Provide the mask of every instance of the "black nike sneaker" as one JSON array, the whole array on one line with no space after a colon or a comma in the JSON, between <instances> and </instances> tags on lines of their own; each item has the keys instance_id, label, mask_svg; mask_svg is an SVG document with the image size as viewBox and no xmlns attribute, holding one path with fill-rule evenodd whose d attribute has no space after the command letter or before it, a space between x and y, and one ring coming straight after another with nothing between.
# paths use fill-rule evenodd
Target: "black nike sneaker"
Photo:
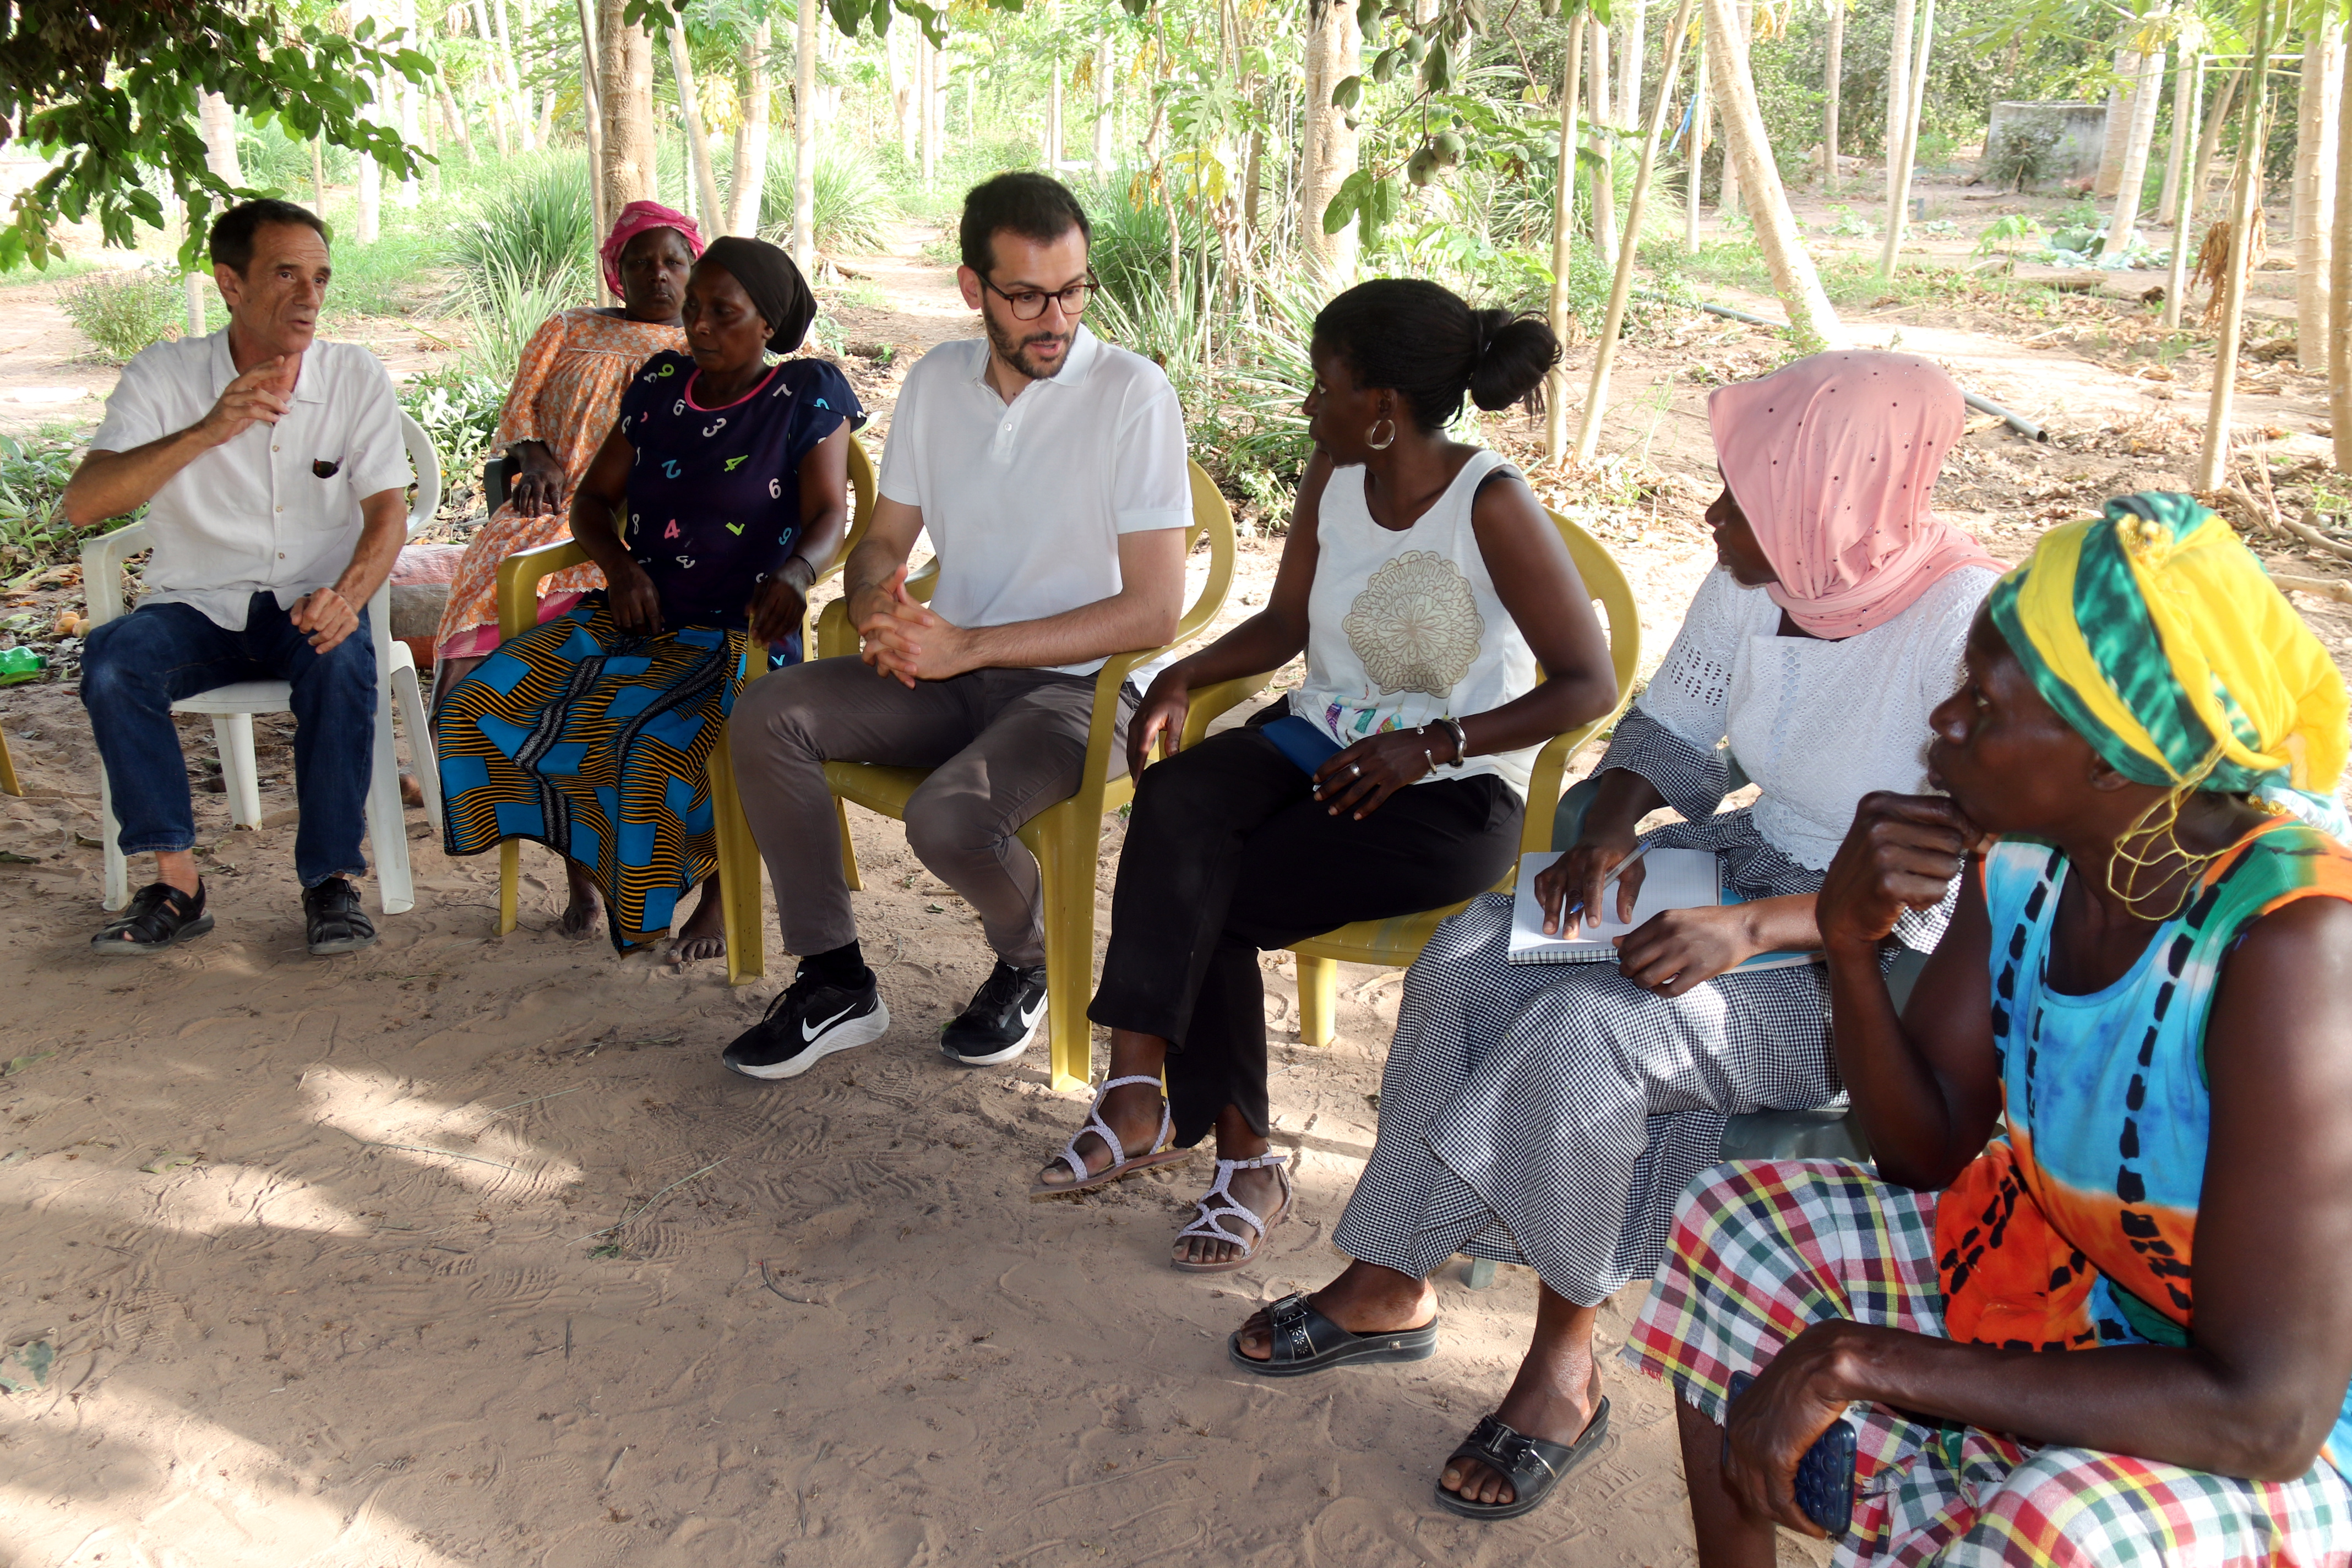
<instances>
[{"instance_id":1,"label":"black nike sneaker","mask_svg":"<svg viewBox=\"0 0 2352 1568\"><path fill-rule=\"evenodd\" d=\"M1009 1061L1020 1056L1032 1041L1047 1009L1046 973L1045 967L1017 968L1000 960L962 1013L942 1027L941 1052L950 1058L968 1067L983 1067Z\"/></svg>"},{"instance_id":2,"label":"black nike sneaker","mask_svg":"<svg viewBox=\"0 0 2352 1568\"><path fill-rule=\"evenodd\" d=\"M722 1053L723 1065L736 1073L764 1081L797 1077L826 1056L873 1042L887 1030L889 1016L870 970L863 986L845 988L821 981L802 969L789 987L773 999L761 1021L737 1037Z\"/></svg>"}]
</instances>

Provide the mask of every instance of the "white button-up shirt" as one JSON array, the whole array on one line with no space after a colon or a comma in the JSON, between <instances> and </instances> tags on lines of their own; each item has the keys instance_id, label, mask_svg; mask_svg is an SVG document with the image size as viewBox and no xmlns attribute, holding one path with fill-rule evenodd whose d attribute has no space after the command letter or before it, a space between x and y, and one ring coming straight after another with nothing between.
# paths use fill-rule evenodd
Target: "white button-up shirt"
<instances>
[{"instance_id":1,"label":"white button-up shirt","mask_svg":"<svg viewBox=\"0 0 2352 1568\"><path fill-rule=\"evenodd\" d=\"M397 400L388 373L372 353L356 344L315 341L302 357L289 411L274 426L260 422L193 460L157 490L145 519L152 543L142 603L188 603L225 629L243 630L252 594L270 590L284 609L310 591L332 584L352 560L362 528L362 499L412 482ZM151 344L126 365L90 446L93 450L129 451L201 422L236 374L226 329L208 336Z\"/></svg>"},{"instance_id":2,"label":"white button-up shirt","mask_svg":"<svg viewBox=\"0 0 2352 1568\"><path fill-rule=\"evenodd\" d=\"M1185 435L1176 393L1159 366L1079 327L1057 375L1029 383L1009 405L988 380L990 345L985 338L949 342L933 348L909 372L896 405L877 483L881 495L919 510L942 570L930 606L954 626L979 627L1042 619L1114 596L1119 592L1118 535L1186 526L1192 519ZM1054 667L1067 674L1091 674L1103 660Z\"/></svg>"}]
</instances>

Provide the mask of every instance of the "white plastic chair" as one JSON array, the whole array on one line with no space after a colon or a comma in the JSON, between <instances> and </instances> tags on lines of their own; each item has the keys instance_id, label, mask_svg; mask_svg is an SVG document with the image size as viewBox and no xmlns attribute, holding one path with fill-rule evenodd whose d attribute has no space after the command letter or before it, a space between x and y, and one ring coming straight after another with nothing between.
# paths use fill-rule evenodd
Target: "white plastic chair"
<instances>
[{"instance_id":1,"label":"white plastic chair","mask_svg":"<svg viewBox=\"0 0 2352 1568\"><path fill-rule=\"evenodd\" d=\"M395 701L408 735L428 817L438 834L441 813L439 783L416 665L407 644L392 640L388 576L369 601L369 622L379 676L371 780L365 808L366 835L372 843L380 908L384 914L406 912L415 902L392 721ZM251 716L290 710L290 687L283 680L254 680L220 687L173 703L173 712L211 714L231 819L239 826L259 827L261 811ZM141 522L90 539L82 548L83 584L93 626L124 614L119 588L122 563L147 544L147 526ZM406 520L409 538L435 516L441 490L440 460L429 437L404 413L400 423L416 479L416 493ZM118 847L120 833L102 765L100 774L105 909L125 908L131 898L126 858Z\"/></svg>"}]
</instances>

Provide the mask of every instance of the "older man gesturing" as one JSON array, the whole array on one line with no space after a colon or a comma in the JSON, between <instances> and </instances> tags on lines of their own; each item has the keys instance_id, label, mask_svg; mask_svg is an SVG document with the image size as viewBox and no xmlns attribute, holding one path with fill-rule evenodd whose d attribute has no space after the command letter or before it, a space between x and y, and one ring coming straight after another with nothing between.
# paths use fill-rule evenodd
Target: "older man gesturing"
<instances>
[{"instance_id":1,"label":"older man gesturing","mask_svg":"<svg viewBox=\"0 0 2352 1568\"><path fill-rule=\"evenodd\" d=\"M169 709L173 700L244 679L283 679L291 686L299 822L294 851L311 953L352 952L376 940L349 879L366 869L360 847L373 749L376 676L364 605L390 571L404 536L404 489L412 478L389 374L364 347L315 341L318 312L331 271L325 227L313 214L289 202L258 199L228 210L212 227L208 254L231 321L222 332L150 346L127 364L89 453L64 493L66 516L81 528L149 504L153 550L138 609L93 631L84 656L81 691L110 784L125 855L154 854L157 877L91 942L101 954L147 955L209 931L185 768Z\"/></svg>"}]
</instances>

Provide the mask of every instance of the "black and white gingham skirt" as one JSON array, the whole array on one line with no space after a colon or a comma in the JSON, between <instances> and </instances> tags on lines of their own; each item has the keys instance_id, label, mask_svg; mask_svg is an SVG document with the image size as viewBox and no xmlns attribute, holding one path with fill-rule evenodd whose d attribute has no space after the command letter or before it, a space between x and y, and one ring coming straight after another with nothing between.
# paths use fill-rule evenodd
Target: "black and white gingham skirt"
<instances>
[{"instance_id":1,"label":"black and white gingham skirt","mask_svg":"<svg viewBox=\"0 0 2352 1568\"><path fill-rule=\"evenodd\" d=\"M1511 900L1490 894L1441 926L1405 978L1399 1027L1385 1067L1376 1148L1333 1236L1349 1256L1425 1278L1455 1253L1531 1265L1552 1289L1579 1304L1596 1305L1660 1264L1677 1199L1698 1172L1718 1163L1727 1117L1769 1108L1806 1109L1834 1103L1843 1094L1830 1051L1825 974L1817 965L1725 974L1678 998L1664 998L1628 982L1613 963L1517 966L1507 962ZM1763 842L1742 810L1654 834L1664 843L1723 850L1727 880L1750 898L1812 890L1821 876L1786 860Z\"/></svg>"}]
</instances>

